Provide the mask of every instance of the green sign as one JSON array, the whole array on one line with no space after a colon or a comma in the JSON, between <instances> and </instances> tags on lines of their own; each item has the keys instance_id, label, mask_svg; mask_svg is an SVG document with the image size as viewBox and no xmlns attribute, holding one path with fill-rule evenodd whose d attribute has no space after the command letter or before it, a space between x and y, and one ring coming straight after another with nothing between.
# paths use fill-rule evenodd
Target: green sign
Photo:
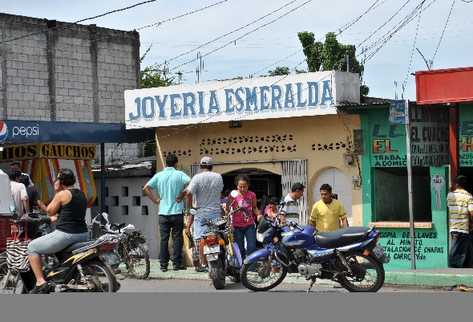
<instances>
[{"instance_id":1,"label":"green sign","mask_svg":"<svg viewBox=\"0 0 473 322\"><path fill-rule=\"evenodd\" d=\"M417 167L424 167L445 165L449 163L448 144L448 110L428 107L412 107L410 115L411 126L410 126L412 166ZM389 116L387 111L377 111L370 114L371 158L371 165L374 167L407 167L407 162L405 144L405 126L400 124L393 124L388 121Z\"/></svg>"},{"instance_id":2,"label":"green sign","mask_svg":"<svg viewBox=\"0 0 473 322\"><path fill-rule=\"evenodd\" d=\"M459 159L460 167L473 167L473 105L461 104L459 111L459 121L460 125L459 138Z\"/></svg>"}]
</instances>

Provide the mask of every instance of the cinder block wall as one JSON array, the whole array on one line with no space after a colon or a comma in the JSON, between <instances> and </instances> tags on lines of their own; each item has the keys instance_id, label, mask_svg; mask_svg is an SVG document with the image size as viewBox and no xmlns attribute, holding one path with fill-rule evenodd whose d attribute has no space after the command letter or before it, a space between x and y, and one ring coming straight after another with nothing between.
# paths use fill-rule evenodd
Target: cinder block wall
<instances>
[{"instance_id":1,"label":"cinder block wall","mask_svg":"<svg viewBox=\"0 0 473 322\"><path fill-rule=\"evenodd\" d=\"M124 122L124 105L123 94L124 90L138 88L139 84L139 34L135 32L128 32L96 27L95 25L81 25L6 14L0 14L0 119L21 119L25 120L103 122ZM120 145L106 144L107 163L132 159L140 156L141 148L138 144L126 144Z\"/></svg>"}]
</instances>

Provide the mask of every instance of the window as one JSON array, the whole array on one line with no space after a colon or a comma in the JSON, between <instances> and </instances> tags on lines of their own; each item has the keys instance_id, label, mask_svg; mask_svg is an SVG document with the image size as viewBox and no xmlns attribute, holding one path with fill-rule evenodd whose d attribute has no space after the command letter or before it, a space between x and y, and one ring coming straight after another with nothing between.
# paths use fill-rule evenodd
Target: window
<instances>
[{"instance_id":1,"label":"window","mask_svg":"<svg viewBox=\"0 0 473 322\"><path fill-rule=\"evenodd\" d=\"M112 199L112 206L119 206L119 196L113 196Z\"/></svg>"},{"instance_id":2,"label":"window","mask_svg":"<svg viewBox=\"0 0 473 322\"><path fill-rule=\"evenodd\" d=\"M375 221L396 221L405 222L409 221L408 192L407 168L374 168L373 193L372 192L373 203L373 217ZM413 202L414 220L421 222L428 222L432 221L431 208L430 177L429 168L419 167L414 167L412 180L413 190Z\"/></svg>"},{"instance_id":3,"label":"window","mask_svg":"<svg viewBox=\"0 0 473 322\"><path fill-rule=\"evenodd\" d=\"M141 206L141 197L139 196L134 196L133 199L133 206Z\"/></svg>"},{"instance_id":4,"label":"window","mask_svg":"<svg viewBox=\"0 0 473 322\"><path fill-rule=\"evenodd\" d=\"M142 215L148 216L149 214L149 210L148 206L142 206Z\"/></svg>"},{"instance_id":5,"label":"window","mask_svg":"<svg viewBox=\"0 0 473 322\"><path fill-rule=\"evenodd\" d=\"M128 197L129 195L129 188L126 186L124 186L121 188L122 194L121 193L122 197Z\"/></svg>"},{"instance_id":6,"label":"window","mask_svg":"<svg viewBox=\"0 0 473 322\"><path fill-rule=\"evenodd\" d=\"M121 207L122 213L120 214L125 215L129 215L129 209L128 205L125 205Z\"/></svg>"}]
</instances>

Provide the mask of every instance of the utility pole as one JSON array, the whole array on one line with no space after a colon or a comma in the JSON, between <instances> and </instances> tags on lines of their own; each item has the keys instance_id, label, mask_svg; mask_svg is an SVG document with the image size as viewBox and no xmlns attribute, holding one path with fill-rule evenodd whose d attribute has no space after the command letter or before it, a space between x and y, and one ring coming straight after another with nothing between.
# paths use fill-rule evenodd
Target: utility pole
<instances>
[{"instance_id":1,"label":"utility pole","mask_svg":"<svg viewBox=\"0 0 473 322\"><path fill-rule=\"evenodd\" d=\"M196 79L197 77L196 83L200 83L200 79L203 71L204 71L204 63L203 58L200 52L198 52L197 55L197 60L198 64L196 68Z\"/></svg>"}]
</instances>

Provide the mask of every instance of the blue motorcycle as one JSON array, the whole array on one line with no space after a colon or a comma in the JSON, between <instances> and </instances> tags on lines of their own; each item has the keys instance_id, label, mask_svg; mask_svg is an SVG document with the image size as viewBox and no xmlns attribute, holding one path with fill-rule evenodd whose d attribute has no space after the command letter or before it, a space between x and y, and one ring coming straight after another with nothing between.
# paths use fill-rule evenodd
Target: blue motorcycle
<instances>
[{"instance_id":1,"label":"blue motorcycle","mask_svg":"<svg viewBox=\"0 0 473 322\"><path fill-rule=\"evenodd\" d=\"M385 273L383 264L388 262L382 247L377 245L380 235L374 228L352 227L326 233L317 233L311 225L302 227L296 223L290 222L286 225L281 225L277 218L273 221L263 219L258 226L257 239L263 243L264 247L252 253L245 259L241 272L241 282L247 288L253 291L268 291L281 283L288 273L298 273L310 281L309 293L317 279L327 279L335 281L350 292L376 292L384 285Z\"/></svg>"}]
</instances>

